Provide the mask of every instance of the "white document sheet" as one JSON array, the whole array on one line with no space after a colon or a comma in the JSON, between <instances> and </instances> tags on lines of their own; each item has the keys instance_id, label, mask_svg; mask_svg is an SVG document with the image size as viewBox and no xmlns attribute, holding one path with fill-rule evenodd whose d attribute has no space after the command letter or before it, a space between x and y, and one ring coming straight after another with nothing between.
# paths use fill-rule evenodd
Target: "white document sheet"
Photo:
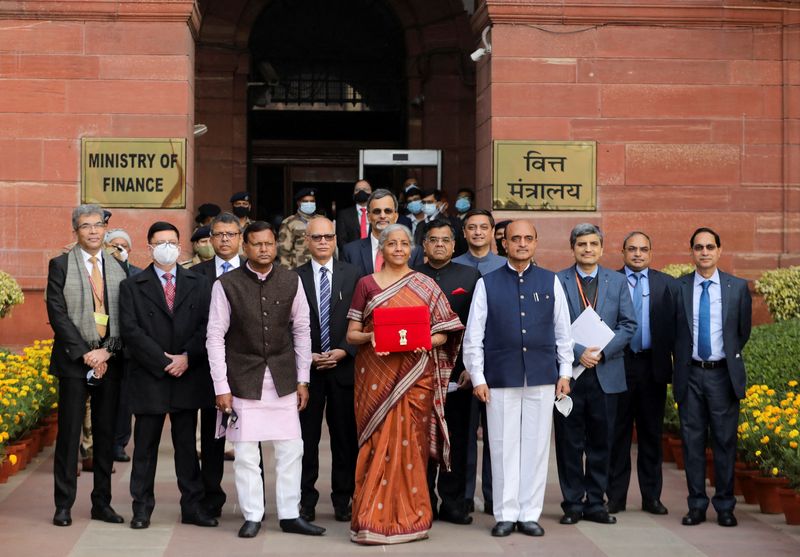
<instances>
[{"instance_id":1,"label":"white document sheet","mask_svg":"<svg viewBox=\"0 0 800 557\"><path fill-rule=\"evenodd\" d=\"M605 347L614 337L614 333L602 320L599 315L591 307L587 307L576 320L572 323L571 328L572 336L575 343L588 347L598 347L601 352ZM577 380L585 369L583 365L573 366L573 378Z\"/></svg>"}]
</instances>

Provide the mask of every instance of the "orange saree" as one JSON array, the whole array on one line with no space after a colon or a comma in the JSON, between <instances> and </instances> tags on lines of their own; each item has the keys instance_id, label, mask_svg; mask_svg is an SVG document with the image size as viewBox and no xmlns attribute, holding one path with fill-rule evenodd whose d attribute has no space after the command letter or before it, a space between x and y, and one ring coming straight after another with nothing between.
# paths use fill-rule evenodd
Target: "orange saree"
<instances>
[{"instance_id":1,"label":"orange saree","mask_svg":"<svg viewBox=\"0 0 800 557\"><path fill-rule=\"evenodd\" d=\"M397 544L426 538L432 522L432 511L428 492L426 472L429 458L449 459L449 444L443 412L448 380L460 346L463 326L448 304L444 295L433 280L419 273L411 273L385 289L381 289L370 275L358 283L348 318L361 322L366 332L372 331L372 311L377 307L393 307L423 305L429 308L432 333L450 333L445 344L428 352L419 353L407 352L378 356L369 343L361 346L355 359L355 411L359 442L351 533L351 541L364 544Z\"/></svg>"}]
</instances>

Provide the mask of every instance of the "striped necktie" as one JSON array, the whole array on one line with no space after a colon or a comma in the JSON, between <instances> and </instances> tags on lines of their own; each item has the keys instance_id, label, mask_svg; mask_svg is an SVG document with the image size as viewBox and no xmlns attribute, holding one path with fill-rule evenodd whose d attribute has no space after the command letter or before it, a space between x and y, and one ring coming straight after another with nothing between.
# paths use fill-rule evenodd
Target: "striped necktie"
<instances>
[{"instance_id":1,"label":"striped necktie","mask_svg":"<svg viewBox=\"0 0 800 557\"><path fill-rule=\"evenodd\" d=\"M328 352L330 349L330 310L331 288L327 273L328 269L324 266L320 268L320 305L319 309L320 327L320 332L321 348L322 352Z\"/></svg>"},{"instance_id":2,"label":"striped necktie","mask_svg":"<svg viewBox=\"0 0 800 557\"><path fill-rule=\"evenodd\" d=\"M172 280L174 276L170 273L164 273L163 277L165 281L164 290L166 302L168 307L171 313L173 311L175 298L176 288L175 284Z\"/></svg>"}]
</instances>

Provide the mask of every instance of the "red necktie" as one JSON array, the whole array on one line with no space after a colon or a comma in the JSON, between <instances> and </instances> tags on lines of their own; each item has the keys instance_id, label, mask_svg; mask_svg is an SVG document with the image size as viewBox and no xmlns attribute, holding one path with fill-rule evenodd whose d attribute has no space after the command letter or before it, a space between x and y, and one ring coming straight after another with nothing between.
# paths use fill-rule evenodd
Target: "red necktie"
<instances>
[{"instance_id":1,"label":"red necktie","mask_svg":"<svg viewBox=\"0 0 800 557\"><path fill-rule=\"evenodd\" d=\"M377 272L383 269L384 259L380 250L377 250L374 265L374 272Z\"/></svg>"},{"instance_id":2,"label":"red necktie","mask_svg":"<svg viewBox=\"0 0 800 557\"><path fill-rule=\"evenodd\" d=\"M366 208L360 206L360 238L363 239L367 237L368 231L367 227Z\"/></svg>"},{"instance_id":3,"label":"red necktie","mask_svg":"<svg viewBox=\"0 0 800 557\"><path fill-rule=\"evenodd\" d=\"M173 310L176 290L174 282L172 280L174 276L170 273L164 273L163 276L166 282L164 288L165 297L167 305L171 313Z\"/></svg>"}]
</instances>

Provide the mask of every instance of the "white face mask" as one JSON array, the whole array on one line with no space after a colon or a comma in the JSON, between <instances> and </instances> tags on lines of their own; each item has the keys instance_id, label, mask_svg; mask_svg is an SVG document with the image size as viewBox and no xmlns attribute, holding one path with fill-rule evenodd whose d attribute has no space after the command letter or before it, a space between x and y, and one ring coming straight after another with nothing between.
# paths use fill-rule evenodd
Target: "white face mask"
<instances>
[{"instance_id":1,"label":"white face mask","mask_svg":"<svg viewBox=\"0 0 800 557\"><path fill-rule=\"evenodd\" d=\"M173 265L177 260L180 254L180 250L178 246L166 243L153 247L153 257L156 262L161 265L168 266Z\"/></svg>"},{"instance_id":2,"label":"white face mask","mask_svg":"<svg viewBox=\"0 0 800 557\"><path fill-rule=\"evenodd\" d=\"M128 253L124 248L120 246L120 247L116 249L117 253L117 259L121 261L122 262L126 262L128 258Z\"/></svg>"}]
</instances>

